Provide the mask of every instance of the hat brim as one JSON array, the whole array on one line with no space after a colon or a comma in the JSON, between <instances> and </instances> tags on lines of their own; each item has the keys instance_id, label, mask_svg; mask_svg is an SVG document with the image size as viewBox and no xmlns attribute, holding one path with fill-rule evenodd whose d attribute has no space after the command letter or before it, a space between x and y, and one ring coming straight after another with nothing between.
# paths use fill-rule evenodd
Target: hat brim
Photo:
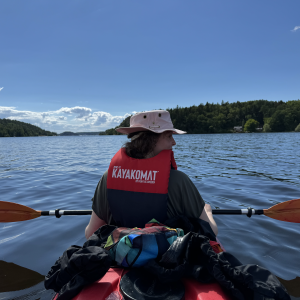
<instances>
[{"instance_id":1,"label":"hat brim","mask_svg":"<svg viewBox=\"0 0 300 300\"><path fill-rule=\"evenodd\" d=\"M151 131L157 133L162 133L166 131L171 131L175 134L186 134L187 132L172 128L168 129L150 129L143 127L120 127L115 129L117 130L115 131L125 134L129 135L128 134L140 131Z\"/></svg>"}]
</instances>

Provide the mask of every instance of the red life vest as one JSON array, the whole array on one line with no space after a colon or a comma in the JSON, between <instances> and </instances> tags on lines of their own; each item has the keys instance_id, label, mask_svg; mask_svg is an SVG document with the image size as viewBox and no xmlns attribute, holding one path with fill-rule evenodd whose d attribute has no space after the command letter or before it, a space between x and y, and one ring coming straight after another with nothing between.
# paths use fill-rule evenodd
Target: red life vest
<instances>
[{"instance_id":1,"label":"red life vest","mask_svg":"<svg viewBox=\"0 0 300 300\"><path fill-rule=\"evenodd\" d=\"M136 159L128 156L125 149L121 148L112 159L108 170L107 183L107 199L113 218L118 226L125 227L144 227L150 220L154 218L160 222L164 222L167 218L168 187L171 168L177 169L172 150L164 150L154 157L146 159Z\"/></svg>"}]
</instances>

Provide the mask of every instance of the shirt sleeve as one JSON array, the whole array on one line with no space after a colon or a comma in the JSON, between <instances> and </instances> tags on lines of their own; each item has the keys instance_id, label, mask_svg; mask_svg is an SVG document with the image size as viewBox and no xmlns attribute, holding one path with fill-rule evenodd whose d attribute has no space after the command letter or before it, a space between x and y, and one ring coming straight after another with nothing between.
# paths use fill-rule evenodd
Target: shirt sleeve
<instances>
[{"instance_id":1,"label":"shirt sleeve","mask_svg":"<svg viewBox=\"0 0 300 300\"><path fill-rule=\"evenodd\" d=\"M110 210L107 199L107 177L108 171L105 171L98 184L95 191L94 196L92 199L93 203L92 208L95 213L100 219L104 220L107 224L111 223L112 216Z\"/></svg>"},{"instance_id":2,"label":"shirt sleeve","mask_svg":"<svg viewBox=\"0 0 300 300\"><path fill-rule=\"evenodd\" d=\"M169 198L167 212L167 217L170 218L183 214L184 215L191 218L199 218L203 210L205 203L199 192L194 184L186 174L180 171L176 170L171 170L170 174L168 194Z\"/></svg>"}]
</instances>

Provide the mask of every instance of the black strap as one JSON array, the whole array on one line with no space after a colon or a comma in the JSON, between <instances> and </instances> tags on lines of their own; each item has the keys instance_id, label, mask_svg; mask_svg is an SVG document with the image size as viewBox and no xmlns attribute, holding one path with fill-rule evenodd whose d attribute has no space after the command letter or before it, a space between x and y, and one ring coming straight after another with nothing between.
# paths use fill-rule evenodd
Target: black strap
<instances>
[{"instance_id":1,"label":"black strap","mask_svg":"<svg viewBox=\"0 0 300 300\"><path fill-rule=\"evenodd\" d=\"M56 208L55 213L56 218L60 218L62 216L59 214L59 210L61 209L57 209Z\"/></svg>"},{"instance_id":2,"label":"black strap","mask_svg":"<svg viewBox=\"0 0 300 300\"><path fill-rule=\"evenodd\" d=\"M252 215L252 208L250 207L248 207L248 211L247 216L248 217L250 218Z\"/></svg>"}]
</instances>

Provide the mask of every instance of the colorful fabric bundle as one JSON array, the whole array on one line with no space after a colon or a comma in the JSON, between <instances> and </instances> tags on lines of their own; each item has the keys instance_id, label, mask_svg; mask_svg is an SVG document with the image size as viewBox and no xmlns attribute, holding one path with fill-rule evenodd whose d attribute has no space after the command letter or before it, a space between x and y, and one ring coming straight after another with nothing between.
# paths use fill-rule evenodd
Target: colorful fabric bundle
<instances>
[{"instance_id":1,"label":"colorful fabric bundle","mask_svg":"<svg viewBox=\"0 0 300 300\"><path fill-rule=\"evenodd\" d=\"M128 228L120 227L115 229L110 235L104 248L109 251L111 258L119 265L123 267L140 267L146 264L150 260L159 258L167 251L170 246L179 236L183 236L184 234L183 230L179 228L175 229L165 226L154 219L145 225L145 228Z\"/></svg>"}]
</instances>

